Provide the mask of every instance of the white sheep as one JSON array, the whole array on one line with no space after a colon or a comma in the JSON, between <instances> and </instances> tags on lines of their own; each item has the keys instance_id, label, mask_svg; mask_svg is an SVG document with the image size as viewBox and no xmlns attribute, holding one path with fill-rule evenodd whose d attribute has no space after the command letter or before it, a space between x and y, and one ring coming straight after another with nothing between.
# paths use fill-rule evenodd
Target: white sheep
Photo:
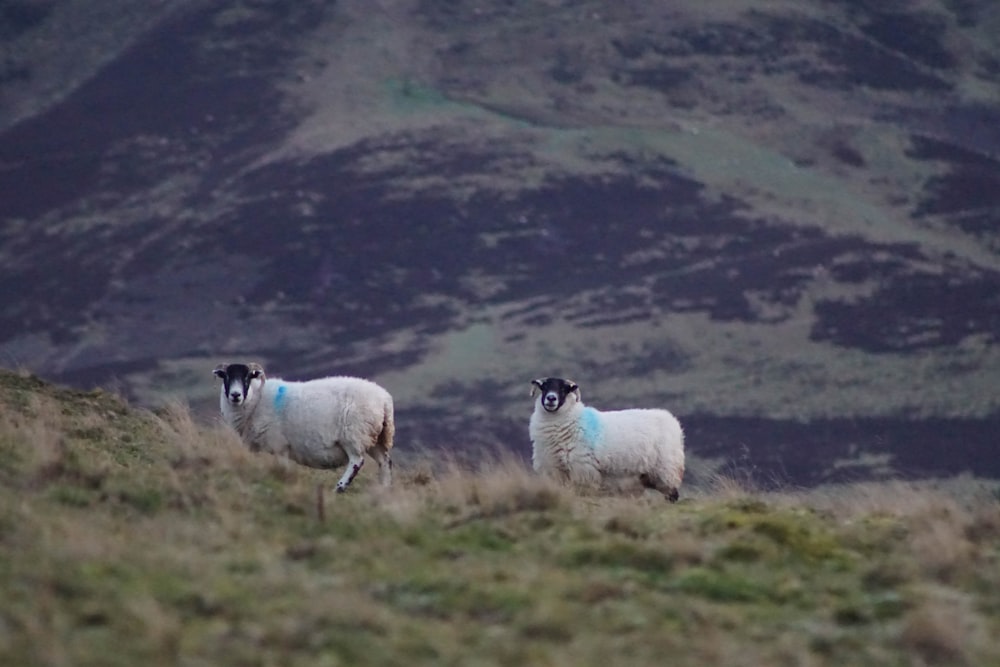
<instances>
[{"instance_id":1,"label":"white sheep","mask_svg":"<svg viewBox=\"0 0 1000 667\"><path fill-rule=\"evenodd\" d=\"M583 404L578 384L558 377L532 380L532 397L538 395L529 425L529 433L533 448L532 459L534 471L579 485L593 487L634 477L645 487L656 489L672 502L677 501L685 467L683 433L679 422L670 412L660 409L632 409L616 411L601 411Z\"/></svg>"},{"instance_id":2,"label":"white sheep","mask_svg":"<svg viewBox=\"0 0 1000 667\"><path fill-rule=\"evenodd\" d=\"M384 388L370 381L353 377L329 377L302 382L283 381L277 378L267 379L261 364L220 364L213 373L222 379L220 406L224 420L233 427L252 450L287 456L298 463L315 468L335 468L347 464L347 469L336 485L336 492L344 492L363 466L365 452L378 463L380 481L385 485L391 484L391 451L394 434L394 410L392 397Z\"/></svg>"}]
</instances>

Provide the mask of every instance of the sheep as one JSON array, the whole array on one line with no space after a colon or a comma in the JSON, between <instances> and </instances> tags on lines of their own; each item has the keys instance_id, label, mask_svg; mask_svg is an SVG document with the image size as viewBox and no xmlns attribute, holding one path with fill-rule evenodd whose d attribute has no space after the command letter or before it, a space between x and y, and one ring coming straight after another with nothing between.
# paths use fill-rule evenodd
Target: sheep
<instances>
[{"instance_id":1,"label":"sheep","mask_svg":"<svg viewBox=\"0 0 1000 667\"><path fill-rule=\"evenodd\" d=\"M277 378L267 379L263 367L257 363L218 364L213 373L222 380L220 404L223 419L235 430L253 451L263 451L286 456L300 464L317 468L339 468L347 463L347 469L336 485L337 493L344 492L363 466L365 452L378 463L380 482L386 486L391 485L392 462L390 455L395 430L393 398L385 389L371 381L353 377L328 377L302 382L283 381Z\"/></svg>"},{"instance_id":2,"label":"sheep","mask_svg":"<svg viewBox=\"0 0 1000 667\"><path fill-rule=\"evenodd\" d=\"M670 412L660 409L632 409L616 411L601 411L583 404L578 384L566 379L550 377L533 380L531 396L538 396L529 424L529 433L532 444L532 464L536 472L583 486L596 487L603 483L636 477L643 487L658 490L671 502L677 501L685 467L683 433L679 422Z\"/></svg>"}]
</instances>

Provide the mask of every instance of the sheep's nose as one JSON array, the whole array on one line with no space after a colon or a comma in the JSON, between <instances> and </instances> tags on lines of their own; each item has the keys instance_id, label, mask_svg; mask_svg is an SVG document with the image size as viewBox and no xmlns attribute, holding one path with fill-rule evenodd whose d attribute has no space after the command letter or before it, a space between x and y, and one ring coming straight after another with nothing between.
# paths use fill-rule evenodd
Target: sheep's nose
<instances>
[{"instance_id":1,"label":"sheep's nose","mask_svg":"<svg viewBox=\"0 0 1000 667\"><path fill-rule=\"evenodd\" d=\"M230 393L231 400L236 401L240 400L241 396L241 392L235 391Z\"/></svg>"}]
</instances>

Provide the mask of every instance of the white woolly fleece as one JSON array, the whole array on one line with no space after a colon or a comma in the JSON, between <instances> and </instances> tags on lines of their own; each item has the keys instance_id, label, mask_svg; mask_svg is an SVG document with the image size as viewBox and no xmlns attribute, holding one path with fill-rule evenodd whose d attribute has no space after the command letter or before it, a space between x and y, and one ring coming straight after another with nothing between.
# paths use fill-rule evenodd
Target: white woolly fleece
<instances>
[{"instance_id":1,"label":"white woolly fleece","mask_svg":"<svg viewBox=\"0 0 1000 667\"><path fill-rule=\"evenodd\" d=\"M547 412L542 406L542 396L537 397L529 425L529 434L533 444L533 467L538 473L548 474L587 486L596 486L606 479L635 476L646 476L650 483L660 489L666 488L679 489L683 478L685 463L683 432L678 421L670 412L660 409L632 409L606 412L585 406L575 393L570 393L556 412Z\"/></svg>"},{"instance_id":2,"label":"white woolly fleece","mask_svg":"<svg viewBox=\"0 0 1000 667\"><path fill-rule=\"evenodd\" d=\"M338 490L344 490L363 463L366 452L379 463L383 483L391 483L389 452L393 444L394 420L392 397L384 388L367 380L351 377L328 377L304 382L283 381L279 378L255 379L251 381L246 398L241 405L230 404L223 390L219 398L223 418L238 431L251 448L286 456L303 465L320 468L340 467L350 462L358 469L348 469L338 485Z\"/></svg>"}]
</instances>

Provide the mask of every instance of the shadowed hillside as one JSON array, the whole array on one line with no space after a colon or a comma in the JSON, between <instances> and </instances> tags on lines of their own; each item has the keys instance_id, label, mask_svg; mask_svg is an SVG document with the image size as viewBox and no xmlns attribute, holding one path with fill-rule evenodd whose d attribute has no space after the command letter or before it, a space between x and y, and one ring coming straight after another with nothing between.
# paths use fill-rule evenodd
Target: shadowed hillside
<instances>
[{"instance_id":1,"label":"shadowed hillside","mask_svg":"<svg viewBox=\"0 0 1000 667\"><path fill-rule=\"evenodd\" d=\"M766 478L811 483L893 474L922 475L968 471L995 476L1000 324L1000 259L997 240L1000 173L1000 9L986 0L905 3L813 2L689 3L509 2L182 2L138 14L113 1L12 2L0 17L4 54L0 124L0 281L0 363L81 387L106 386L150 405L181 395L201 413L213 410L211 369L218 361L254 358L289 379L348 372L374 377L396 396L402 446L525 449L529 379L558 373L574 378L597 407L667 406L683 419L692 449L706 458L749 461Z\"/></svg>"}]
</instances>

